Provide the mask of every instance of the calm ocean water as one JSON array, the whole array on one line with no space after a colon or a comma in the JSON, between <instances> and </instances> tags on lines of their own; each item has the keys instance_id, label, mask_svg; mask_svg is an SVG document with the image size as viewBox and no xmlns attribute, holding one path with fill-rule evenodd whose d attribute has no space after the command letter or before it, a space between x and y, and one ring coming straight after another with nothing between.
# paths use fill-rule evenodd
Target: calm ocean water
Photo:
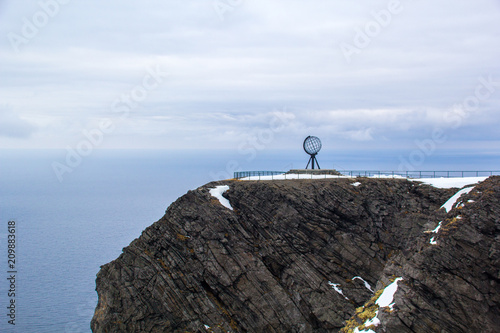
<instances>
[{"instance_id":1,"label":"calm ocean water","mask_svg":"<svg viewBox=\"0 0 500 333\"><path fill-rule=\"evenodd\" d=\"M145 228L161 218L169 204L184 193L212 180L230 177L235 170L287 170L291 168L304 168L308 157L301 151L286 151L282 152L260 151L254 156L240 154L236 151L211 152L203 151L180 152L169 150L137 150L95 151L70 173L63 174L63 182L59 181L51 166L54 161L64 163L65 151L50 150L4 151L0 152L0 257L0 331L29 333L58 332L90 332L89 324L97 301L95 289L95 276L100 266L116 258L127 245ZM318 159L322 168L386 170L396 170L399 164L399 155L406 156L408 152L343 152L320 152ZM449 152L431 156L419 168L425 170L500 170L499 154ZM15 301L16 309L15 326L8 324L9 287L7 260L7 229L9 220L16 221L16 260Z\"/></svg>"}]
</instances>

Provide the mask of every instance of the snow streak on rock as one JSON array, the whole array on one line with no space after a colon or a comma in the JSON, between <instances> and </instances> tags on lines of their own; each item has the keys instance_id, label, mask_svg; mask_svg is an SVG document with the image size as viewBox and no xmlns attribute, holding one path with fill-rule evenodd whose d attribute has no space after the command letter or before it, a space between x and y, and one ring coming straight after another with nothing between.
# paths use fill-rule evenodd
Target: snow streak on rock
<instances>
[{"instance_id":1,"label":"snow streak on rock","mask_svg":"<svg viewBox=\"0 0 500 333\"><path fill-rule=\"evenodd\" d=\"M356 276L351 279L353 280L358 279L362 281L367 289L371 291L373 294L373 290L370 285L370 284L361 277L360 276Z\"/></svg>"},{"instance_id":2,"label":"snow streak on rock","mask_svg":"<svg viewBox=\"0 0 500 333\"><path fill-rule=\"evenodd\" d=\"M445 212L449 212L457 202L462 195L465 194L469 193L474 187L469 187L462 189L459 191L453 196L445 203L443 205L441 208L443 208L447 211Z\"/></svg>"},{"instance_id":3,"label":"snow streak on rock","mask_svg":"<svg viewBox=\"0 0 500 333\"><path fill-rule=\"evenodd\" d=\"M349 300L349 298L345 296L341 288L340 289L340 284L336 284L331 282L330 280L328 283L336 292L340 294L347 300Z\"/></svg>"},{"instance_id":4,"label":"snow streak on rock","mask_svg":"<svg viewBox=\"0 0 500 333\"><path fill-rule=\"evenodd\" d=\"M227 185L222 185L220 186L216 186L215 188L211 189L210 190L210 194L219 200L220 203L227 208L233 210L233 209L229 201L229 200L222 196L222 195L225 191L229 190L229 186Z\"/></svg>"}]
</instances>

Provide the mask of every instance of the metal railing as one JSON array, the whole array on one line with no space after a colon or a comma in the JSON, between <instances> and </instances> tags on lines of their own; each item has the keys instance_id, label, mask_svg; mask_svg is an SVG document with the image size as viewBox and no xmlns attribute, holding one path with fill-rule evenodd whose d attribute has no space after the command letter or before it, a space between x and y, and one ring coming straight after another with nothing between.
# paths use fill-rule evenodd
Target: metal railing
<instances>
[{"instance_id":1,"label":"metal railing","mask_svg":"<svg viewBox=\"0 0 500 333\"><path fill-rule=\"evenodd\" d=\"M480 177L488 177L494 175L500 175L500 171L389 171L367 170L336 170L345 176L352 177L377 177L410 178L414 179L423 178L447 178ZM286 174L286 171L242 171L238 172L234 172L234 179L248 178L252 179L253 178L260 180L261 176L272 176ZM313 179L313 174L305 173L300 175L299 179ZM314 174L314 178L331 178L333 175L325 174ZM271 177L272 180L275 177Z\"/></svg>"},{"instance_id":2,"label":"metal railing","mask_svg":"<svg viewBox=\"0 0 500 333\"><path fill-rule=\"evenodd\" d=\"M500 175L500 171L385 171L363 170L337 170L341 173L346 176L357 177L385 177L390 176L395 177L414 178L452 178L456 177L460 178L469 177L488 177L494 175Z\"/></svg>"},{"instance_id":3,"label":"metal railing","mask_svg":"<svg viewBox=\"0 0 500 333\"><path fill-rule=\"evenodd\" d=\"M234 178L237 179L248 177L261 176L268 176L284 174L286 172L284 171L243 171L239 172L234 172Z\"/></svg>"}]
</instances>

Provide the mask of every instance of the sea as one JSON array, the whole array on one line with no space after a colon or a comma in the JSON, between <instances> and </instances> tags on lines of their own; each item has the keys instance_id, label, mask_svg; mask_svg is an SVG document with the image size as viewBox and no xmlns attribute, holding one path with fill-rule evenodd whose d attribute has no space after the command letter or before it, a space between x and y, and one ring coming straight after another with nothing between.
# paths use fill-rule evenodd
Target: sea
<instances>
[{"instance_id":1,"label":"sea","mask_svg":"<svg viewBox=\"0 0 500 333\"><path fill-rule=\"evenodd\" d=\"M308 157L302 150L256 150L251 154L244 154L237 150L94 150L76 160L67 150L6 150L0 150L0 331L25 333L90 332L90 323L97 301L95 278L101 266L117 258L125 247L147 227L161 218L169 205L188 191L214 180L231 178L234 171L282 171L305 168ZM342 170L398 170L403 160L413 158L413 167L417 170L500 170L500 156L499 152L457 151L436 152L428 156L412 154L413 151L333 150L320 152L317 157L321 167Z\"/></svg>"}]
</instances>

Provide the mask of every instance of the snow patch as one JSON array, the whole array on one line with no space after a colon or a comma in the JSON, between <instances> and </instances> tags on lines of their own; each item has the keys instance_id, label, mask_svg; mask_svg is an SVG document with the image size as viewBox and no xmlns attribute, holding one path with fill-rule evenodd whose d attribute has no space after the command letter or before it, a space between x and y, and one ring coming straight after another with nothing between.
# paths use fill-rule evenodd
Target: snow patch
<instances>
[{"instance_id":1,"label":"snow patch","mask_svg":"<svg viewBox=\"0 0 500 333\"><path fill-rule=\"evenodd\" d=\"M442 225L442 222L444 221L440 221L436 228L432 230L427 231L423 231L426 233L433 233L437 234L439 231ZM433 245L437 245L436 236L433 236L429 241L430 244Z\"/></svg>"},{"instance_id":2,"label":"snow patch","mask_svg":"<svg viewBox=\"0 0 500 333\"><path fill-rule=\"evenodd\" d=\"M354 182L356 183L352 183L351 185L356 187L362 184L359 182Z\"/></svg>"},{"instance_id":3,"label":"snow patch","mask_svg":"<svg viewBox=\"0 0 500 333\"><path fill-rule=\"evenodd\" d=\"M439 231L442 225L442 222L444 221L440 221L438 225L435 229L429 231L425 231L425 233L433 233L437 234ZM433 245L437 245L436 236L433 236L429 241L430 244ZM458 219L462 219L462 216L459 215L455 218Z\"/></svg>"},{"instance_id":4,"label":"snow patch","mask_svg":"<svg viewBox=\"0 0 500 333\"><path fill-rule=\"evenodd\" d=\"M240 178L239 180L281 180L304 179L354 179L359 176L336 175L322 174L287 174L282 174L261 176L252 176ZM386 174L381 174L379 175L375 175L366 177L366 178L399 179L405 179L407 178L398 175Z\"/></svg>"},{"instance_id":5,"label":"snow patch","mask_svg":"<svg viewBox=\"0 0 500 333\"><path fill-rule=\"evenodd\" d=\"M470 187L469 187L462 189L459 191L454 195L445 203L441 206L441 208L445 208L446 212L448 212L452 209L453 205L455 205L461 196L461 195L469 193L474 187L474 186Z\"/></svg>"},{"instance_id":6,"label":"snow patch","mask_svg":"<svg viewBox=\"0 0 500 333\"><path fill-rule=\"evenodd\" d=\"M364 323L365 327L376 326L380 325L381 321L378 318L378 316L379 310L377 310L374 317Z\"/></svg>"},{"instance_id":7,"label":"snow patch","mask_svg":"<svg viewBox=\"0 0 500 333\"><path fill-rule=\"evenodd\" d=\"M233 209L229 201L229 200L222 196L222 195L225 191L229 190L229 186L227 185L221 185L214 188L213 188L209 191L212 196L218 199L221 204L225 207L231 210L233 210Z\"/></svg>"},{"instance_id":8,"label":"snow patch","mask_svg":"<svg viewBox=\"0 0 500 333\"><path fill-rule=\"evenodd\" d=\"M396 292L398 287L397 283L401 280L402 280L402 277L400 277L395 279L392 283L385 288L383 292L377 300L376 303L380 307L389 307L392 311L394 305L393 301L394 295Z\"/></svg>"},{"instance_id":9,"label":"snow patch","mask_svg":"<svg viewBox=\"0 0 500 333\"><path fill-rule=\"evenodd\" d=\"M392 311L394 303L393 300L398 287L397 283L402 280L402 277L397 277L392 283L385 287L380 295L375 302L378 307L375 314L372 318L368 319L361 325L355 328L354 328L353 332L362 333L375 333L372 329L367 329L360 331L358 327L362 326L366 327L375 326L379 326L381 323L380 319L378 319L379 309L383 307L389 307Z\"/></svg>"},{"instance_id":10,"label":"snow patch","mask_svg":"<svg viewBox=\"0 0 500 333\"><path fill-rule=\"evenodd\" d=\"M368 320L364 323L362 324L366 327L375 326L375 327L381 324L381 322L378 318L378 316L379 310L377 310L374 317ZM366 329L361 331L356 327L353 332L356 333L375 333L374 331L370 329Z\"/></svg>"},{"instance_id":11,"label":"snow patch","mask_svg":"<svg viewBox=\"0 0 500 333\"><path fill-rule=\"evenodd\" d=\"M429 232L432 233L438 233L442 225L442 221L440 221L436 228Z\"/></svg>"},{"instance_id":12,"label":"snow patch","mask_svg":"<svg viewBox=\"0 0 500 333\"><path fill-rule=\"evenodd\" d=\"M483 181L489 177L466 177L462 178L454 177L452 178L431 178L409 179L412 181L422 182L425 184L431 185L438 188L461 188L467 185L473 185Z\"/></svg>"},{"instance_id":13,"label":"snow patch","mask_svg":"<svg viewBox=\"0 0 500 333\"><path fill-rule=\"evenodd\" d=\"M444 208L448 213L458 201L463 194L466 194L470 192L474 187L473 185L473 187L469 187L462 189L459 191L449 199L446 203L441 206L441 208ZM433 230L428 231L424 231L424 233L433 233L437 234L439 231L442 225L442 221L440 221L437 227ZM432 245L437 245L436 236L434 236L428 241ZM466 205L462 202L456 207L463 207ZM458 215L455 219L462 219L462 216ZM472 200L468 200L468 202L475 202Z\"/></svg>"},{"instance_id":14,"label":"snow patch","mask_svg":"<svg viewBox=\"0 0 500 333\"><path fill-rule=\"evenodd\" d=\"M336 292L340 294L347 300L349 300L349 298L344 295L343 292L340 287L340 284L336 284L331 282L332 281L328 281L328 284L333 287L333 288Z\"/></svg>"},{"instance_id":15,"label":"snow patch","mask_svg":"<svg viewBox=\"0 0 500 333\"><path fill-rule=\"evenodd\" d=\"M367 178L372 178L407 179L410 181L420 182L439 188L461 188L467 185L474 185L487 179L489 177L464 177L436 178L408 178L397 175L387 174L368 176ZM239 180L281 180L304 179L340 179L338 178L347 179L354 179L358 176L332 175L292 174L286 174L282 174L263 176L252 176L241 178ZM358 186L357 182L350 185Z\"/></svg>"},{"instance_id":16,"label":"snow patch","mask_svg":"<svg viewBox=\"0 0 500 333\"><path fill-rule=\"evenodd\" d=\"M314 179L337 178L354 178L349 176L327 175L297 174L287 174L283 173L285 174L270 175L262 176L251 176L242 178L239 180L282 180L303 179Z\"/></svg>"},{"instance_id":17,"label":"snow patch","mask_svg":"<svg viewBox=\"0 0 500 333\"><path fill-rule=\"evenodd\" d=\"M374 292L369 283L363 279L363 278L359 276L356 276L351 279L353 280L357 279L361 280L364 283L365 287L373 293Z\"/></svg>"}]
</instances>

